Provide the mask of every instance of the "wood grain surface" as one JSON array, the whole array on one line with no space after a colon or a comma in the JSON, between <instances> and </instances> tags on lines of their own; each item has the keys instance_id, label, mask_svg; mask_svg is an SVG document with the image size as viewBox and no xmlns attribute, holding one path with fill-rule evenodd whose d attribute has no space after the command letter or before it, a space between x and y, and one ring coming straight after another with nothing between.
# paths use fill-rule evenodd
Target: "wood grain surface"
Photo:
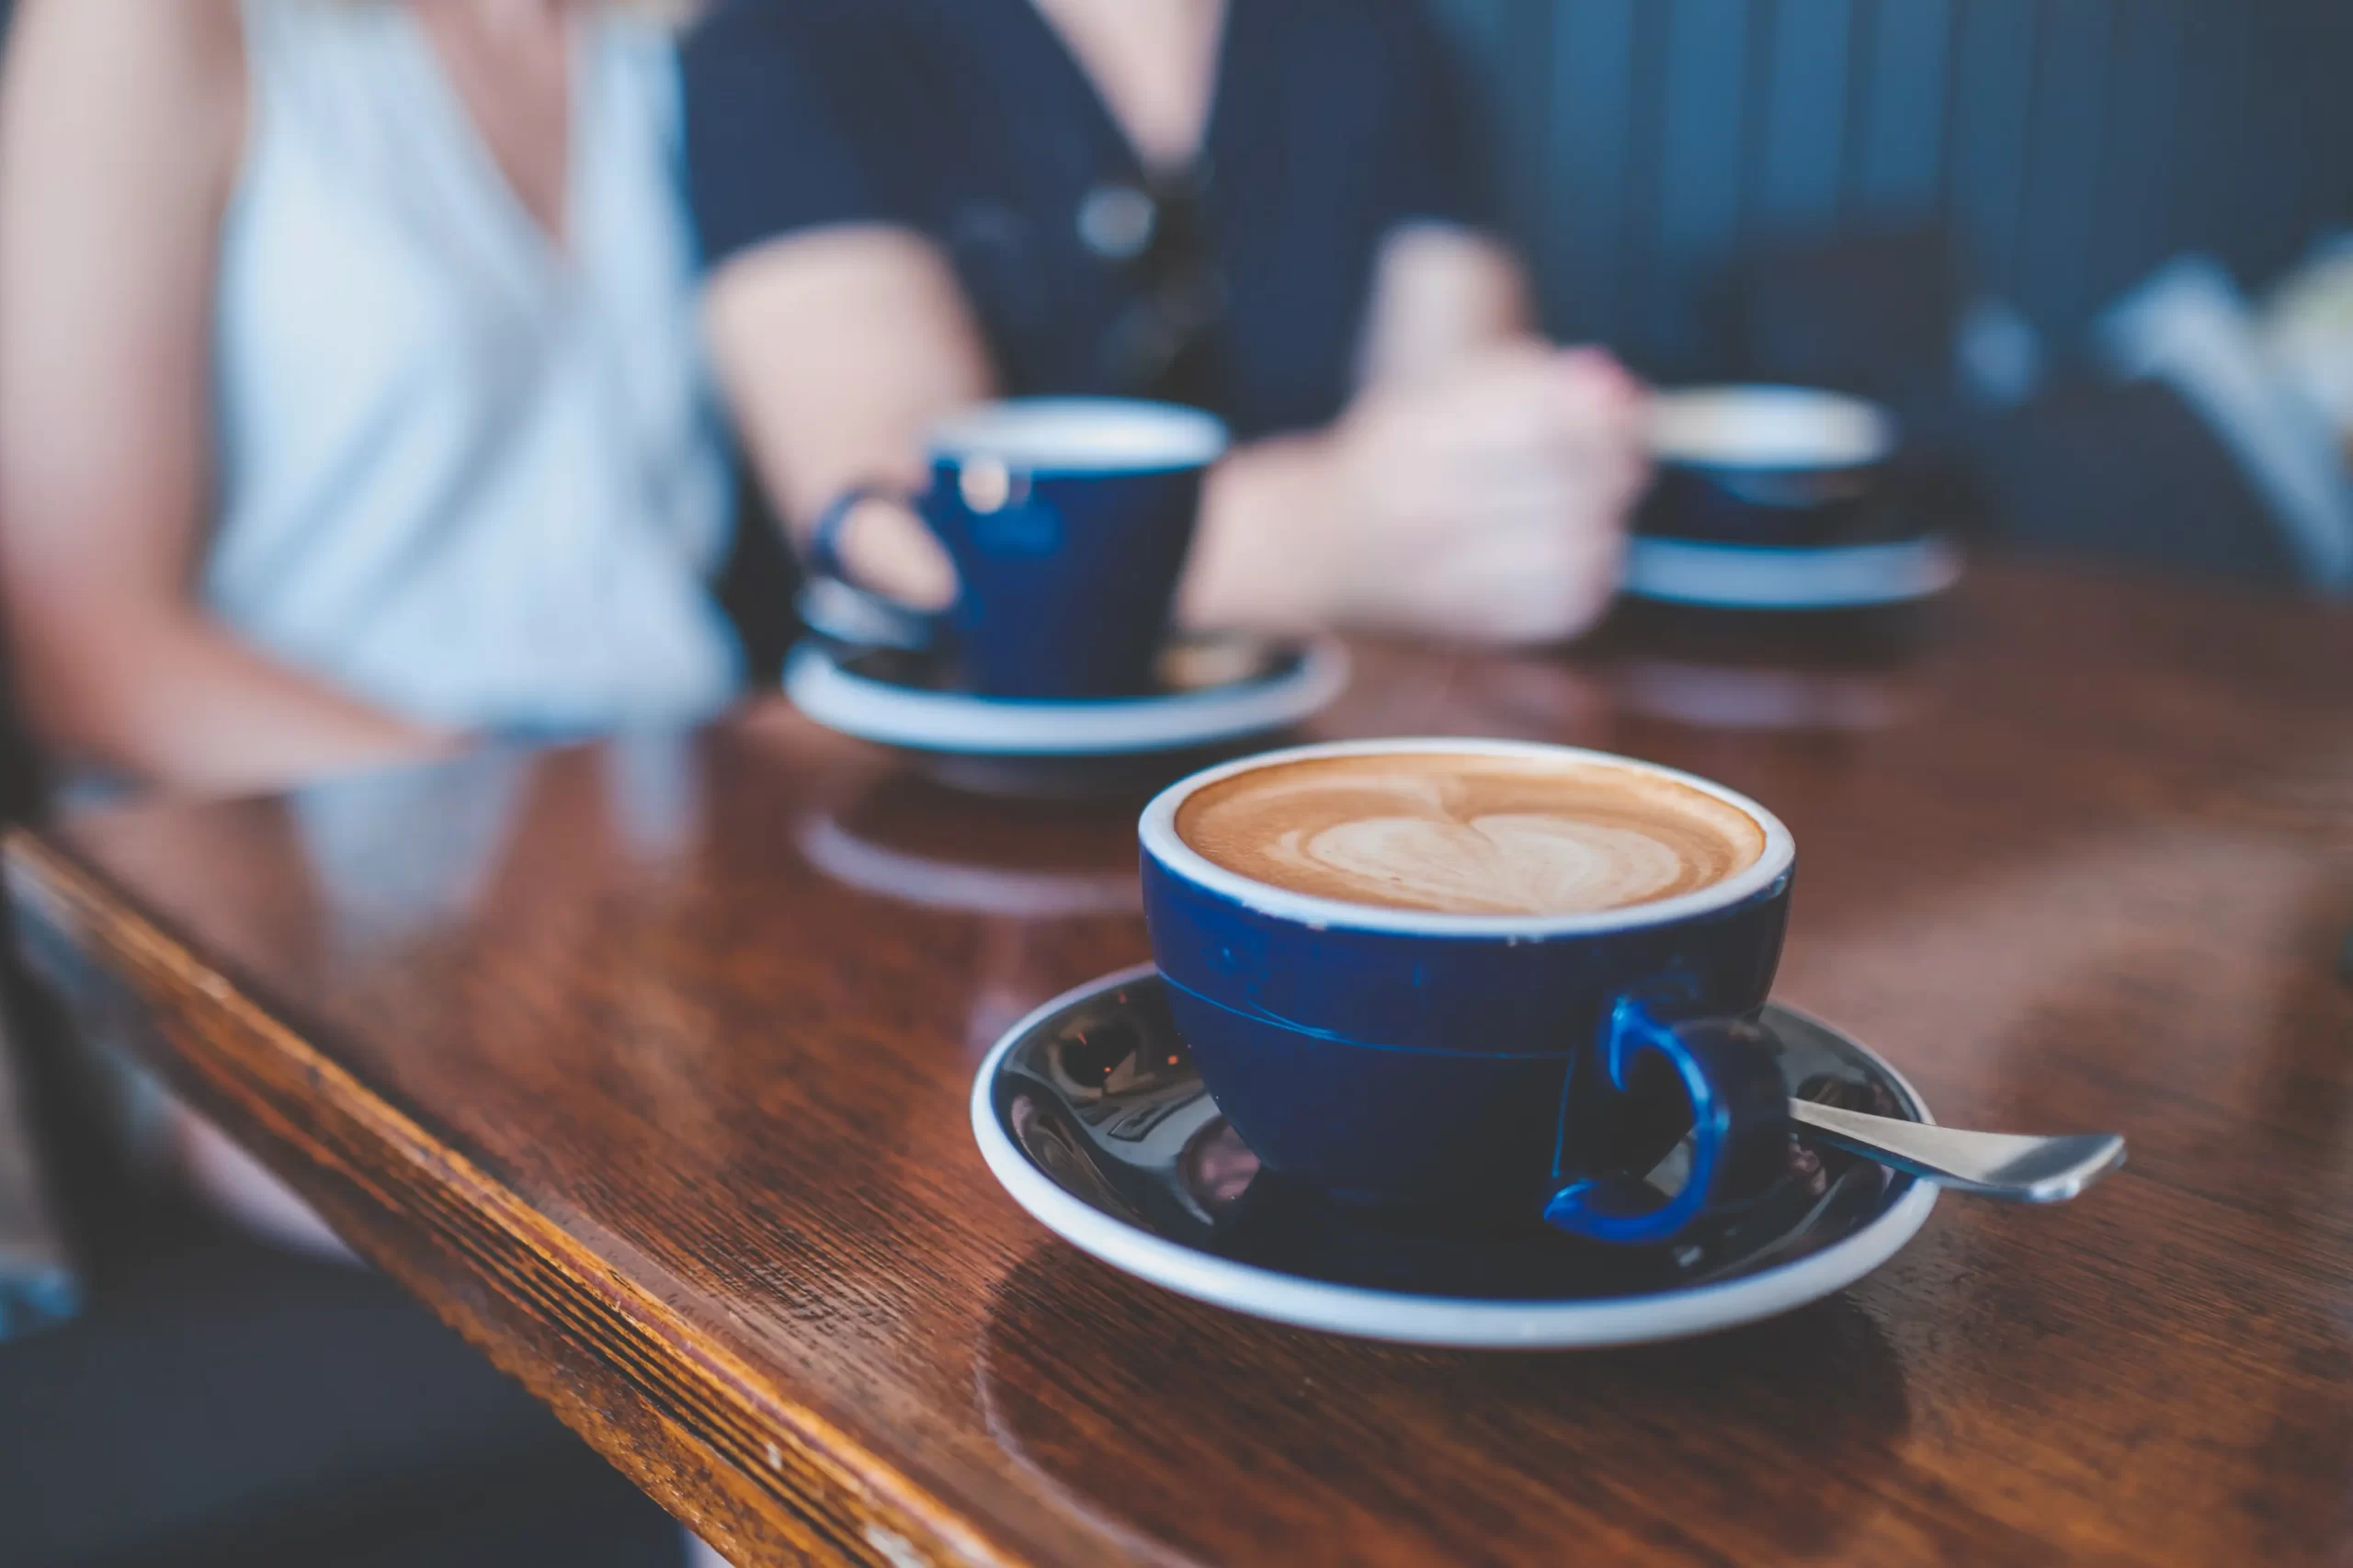
<instances>
[{"instance_id":1,"label":"wood grain surface","mask_svg":"<svg viewBox=\"0 0 2353 1568\"><path fill-rule=\"evenodd\" d=\"M2126 1131L2132 1165L2076 1206L2029 1212L1949 1199L1914 1246L1848 1292L1776 1322L1696 1343L1611 1354L1464 1355L1358 1344L1256 1324L1165 1295L1078 1255L1018 1212L986 1175L964 1122L971 1070L1003 1025L1057 991L1147 954L1133 903L1131 801L989 804L767 705L699 734L477 756L270 801L136 805L13 839L9 880L34 954L84 994L122 996L171 1078L318 1204L350 1239L737 1562L910 1564L2315 1563L2353 1561L2353 992L2335 971L2353 915L2353 617L2299 604L2006 564L1984 568L1903 653L1725 658L1625 633L1572 653L1495 658L1363 646L1356 687L1313 733L1491 733L1560 739L1649 756L1720 778L1773 806L1800 841L1799 903L1779 994L1872 1040L1957 1124Z\"/></svg>"}]
</instances>

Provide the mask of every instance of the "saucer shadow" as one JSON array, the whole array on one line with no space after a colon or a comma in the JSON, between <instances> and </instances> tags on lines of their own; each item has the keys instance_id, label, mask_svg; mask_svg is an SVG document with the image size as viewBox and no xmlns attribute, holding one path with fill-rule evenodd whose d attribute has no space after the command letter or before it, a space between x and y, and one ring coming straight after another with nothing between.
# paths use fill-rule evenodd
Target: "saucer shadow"
<instances>
[{"instance_id":1,"label":"saucer shadow","mask_svg":"<svg viewBox=\"0 0 2353 1568\"><path fill-rule=\"evenodd\" d=\"M952 790L915 770L900 770L872 780L804 832L804 853L812 834L835 851L839 866L811 857L841 879L915 903L967 905L975 913L1036 915L1034 889L1061 886L1073 914L1140 908L1135 820L1142 802L1117 796L1075 801L983 798ZM993 885L1033 893L993 902L982 895Z\"/></svg>"},{"instance_id":2,"label":"saucer shadow","mask_svg":"<svg viewBox=\"0 0 2353 1568\"><path fill-rule=\"evenodd\" d=\"M936 786L985 800L1057 803L1097 804L1126 809L1131 816L1163 789L1189 774L1244 756L1300 743L1306 738L1293 726L1213 744L1135 754L1051 756L945 752L913 754L912 762Z\"/></svg>"},{"instance_id":3,"label":"saucer shadow","mask_svg":"<svg viewBox=\"0 0 2353 1568\"><path fill-rule=\"evenodd\" d=\"M975 964L969 982L964 1034L967 1052L975 1062L1018 1019L1067 987L1070 971L1057 960L1059 934L1074 923L1133 920L1142 911L1135 821L1140 806L1121 799L1053 801L981 797L955 790L904 766L802 815L795 831L802 859L841 885L912 908L970 916Z\"/></svg>"},{"instance_id":4,"label":"saucer shadow","mask_svg":"<svg viewBox=\"0 0 2353 1568\"><path fill-rule=\"evenodd\" d=\"M1542 1563L1663 1550L1667 1556L1767 1562L1817 1555L1843 1544L1884 1506L1879 1491L1896 1468L1911 1420L1902 1365L1879 1325L1847 1296L1708 1338L1615 1351L1479 1353L1381 1345L1261 1323L1155 1290L1058 1244L1044 1244L1001 1285L975 1358L976 1395L995 1441L1058 1503L1138 1559L1160 1564L1458 1560Z\"/></svg>"}]
</instances>

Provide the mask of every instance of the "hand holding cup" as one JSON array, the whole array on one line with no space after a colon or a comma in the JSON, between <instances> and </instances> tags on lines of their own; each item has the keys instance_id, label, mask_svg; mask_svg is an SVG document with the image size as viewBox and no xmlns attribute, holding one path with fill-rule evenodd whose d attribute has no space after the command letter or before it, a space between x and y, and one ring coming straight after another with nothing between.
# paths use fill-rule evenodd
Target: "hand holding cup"
<instances>
[{"instance_id":1,"label":"hand holding cup","mask_svg":"<svg viewBox=\"0 0 2353 1568\"><path fill-rule=\"evenodd\" d=\"M1573 635L1599 615L1618 585L1628 514L1647 480L1643 396L1638 383L1606 353L1520 343L1485 352L1425 381L1368 390L1334 433L1335 501L1330 512L1335 618L1477 642L1534 642Z\"/></svg>"}]
</instances>

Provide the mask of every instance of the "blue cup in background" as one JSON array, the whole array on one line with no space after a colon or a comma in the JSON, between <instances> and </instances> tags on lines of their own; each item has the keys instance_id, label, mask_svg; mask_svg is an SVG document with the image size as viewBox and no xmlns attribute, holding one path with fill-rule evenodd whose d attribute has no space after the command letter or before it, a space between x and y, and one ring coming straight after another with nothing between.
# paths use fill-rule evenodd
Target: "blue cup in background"
<instances>
[{"instance_id":1,"label":"blue cup in background","mask_svg":"<svg viewBox=\"0 0 2353 1568\"><path fill-rule=\"evenodd\" d=\"M965 411L937 425L926 438L931 483L918 496L870 485L848 492L828 507L813 532L807 557L813 585L832 612L817 618L828 631L853 622L849 640L937 651L952 661L959 684L989 698L1050 699L1132 697L1156 691L1154 666L1169 634L1175 594L1194 532L1205 474L1229 444L1224 426L1208 414L1175 405L1116 399L1040 399L1001 402ZM858 506L874 500L898 501L915 510L946 550L959 578L958 597L945 613L905 605L852 583L840 560L841 533Z\"/></svg>"},{"instance_id":2,"label":"blue cup in background","mask_svg":"<svg viewBox=\"0 0 2353 1568\"><path fill-rule=\"evenodd\" d=\"M1832 392L1803 387L1737 385L1664 391L1653 402L1650 442L1656 478L1636 514L1627 566L1626 591L1639 597L1747 610L1851 608L1918 600L1942 591L1959 576L1959 558L1917 507L1905 505L1894 478L1900 446L1895 418L1874 403Z\"/></svg>"},{"instance_id":3,"label":"blue cup in background","mask_svg":"<svg viewBox=\"0 0 2353 1568\"><path fill-rule=\"evenodd\" d=\"M1148 805L1140 823L1145 915L1175 1020L1212 1096L1263 1164L1344 1200L1451 1210L1510 1222L1540 1215L1572 1234L1624 1244L1668 1241L1699 1220L1762 1196L1787 1167L1786 1086L1755 1017L1769 994L1786 925L1795 848L1786 827L1760 806L1716 784L1631 759L1526 742L1437 739L1355 742L1275 752L1210 769L1175 784ZM1432 754L1546 760L1627 768L1711 794L1752 818L1765 836L1759 858L1721 882L1692 893L1597 914L1547 917L1445 915L1357 904L1293 892L1224 869L1188 846L1177 832L1180 808L1199 789L1251 770L1322 757ZM1661 1150L1628 1137L1638 1119L1655 1134L1663 1089L1671 1145L1689 1108L1690 1175L1665 1200L1641 1179Z\"/></svg>"}]
</instances>

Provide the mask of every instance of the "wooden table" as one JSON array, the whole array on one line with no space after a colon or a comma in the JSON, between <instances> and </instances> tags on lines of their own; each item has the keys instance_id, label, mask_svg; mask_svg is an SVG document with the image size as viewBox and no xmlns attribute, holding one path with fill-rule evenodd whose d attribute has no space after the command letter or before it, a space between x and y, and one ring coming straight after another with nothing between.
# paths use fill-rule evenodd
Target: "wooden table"
<instances>
[{"instance_id":1,"label":"wooden table","mask_svg":"<svg viewBox=\"0 0 2353 1568\"><path fill-rule=\"evenodd\" d=\"M1323 733L1474 733L1561 738L1657 758L1722 778L1782 812L1801 841L1801 891L1781 994L1877 1042L1954 1123L2126 1131L2131 1167L2075 1207L2025 1212L1949 1199L1908 1252L1839 1299L1714 1340L1624 1353L1515 1357L1387 1348L1247 1322L1135 1284L1048 1235L998 1192L965 1128L968 1075L1002 1025L1052 993L1146 953L1133 903L1129 807L1019 810L963 801L771 705L695 737L495 756L259 802L142 805L15 839L10 882L32 947L69 976L108 975L158 1026L169 1075L313 1200L359 1248L528 1385L650 1492L739 1561L912 1563L2341 1562L2353 1559L2353 993L2335 971L2353 914L2353 617L2290 603L2012 566L1982 570L1914 663L1797 674L1593 653L1484 659L1372 647Z\"/></svg>"}]
</instances>

